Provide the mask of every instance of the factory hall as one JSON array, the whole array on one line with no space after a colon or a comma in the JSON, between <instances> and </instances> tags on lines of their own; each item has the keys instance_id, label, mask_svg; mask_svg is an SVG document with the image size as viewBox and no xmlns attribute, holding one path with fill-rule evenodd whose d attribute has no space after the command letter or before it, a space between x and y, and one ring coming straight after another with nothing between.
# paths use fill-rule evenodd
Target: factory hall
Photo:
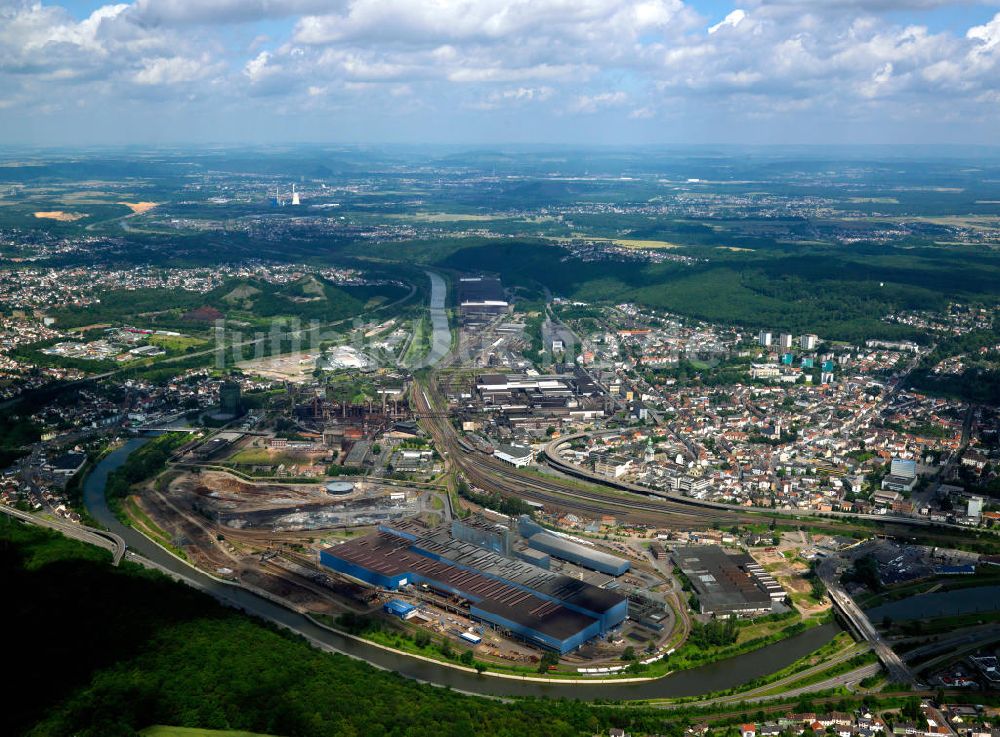
<instances>
[{"instance_id":1,"label":"factory hall","mask_svg":"<svg viewBox=\"0 0 1000 737\"><path fill-rule=\"evenodd\" d=\"M628 616L628 602L624 595L501 554L492 550L459 539L447 524L429 530L404 523L382 524L374 534L320 551L322 565L372 586L394 591L404 589L422 592L460 602L470 618L533 645L564 654L620 626Z\"/></svg>"}]
</instances>

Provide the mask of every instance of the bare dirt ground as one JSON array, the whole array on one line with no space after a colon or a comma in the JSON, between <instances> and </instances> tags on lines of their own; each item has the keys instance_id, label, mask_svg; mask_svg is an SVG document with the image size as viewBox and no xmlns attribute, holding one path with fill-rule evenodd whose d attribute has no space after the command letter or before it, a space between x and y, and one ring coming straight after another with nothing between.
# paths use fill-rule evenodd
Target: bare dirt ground
<instances>
[{"instance_id":1,"label":"bare dirt ground","mask_svg":"<svg viewBox=\"0 0 1000 737\"><path fill-rule=\"evenodd\" d=\"M751 555L773 575L791 597L796 607L806 616L817 614L829 608L829 603L825 600L818 602L813 601L810 596L811 584L805 577L809 570L808 563L798 557L798 548L783 545L778 549L765 550L761 548L751 550Z\"/></svg>"},{"instance_id":2,"label":"bare dirt ground","mask_svg":"<svg viewBox=\"0 0 1000 737\"><path fill-rule=\"evenodd\" d=\"M184 506L184 500L175 498L169 485L166 493L148 485L137 499L139 507L159 529L173 547L182 550L192 564L214 575L247 583L286 599L296 605L317 613L337 614L352 606L352 591L338 589L336 582L324 586L320 568L315 560L316 532L305 534L277 533L261 530L246 532L220 528L205 515ZM272 562L273 557L284 547L308 551L298 555L293 570ZM310 580L305 574L313 573L317 580Z\"/></svg>"},{"instance_id":3,"label":"bare dirt ground","mask_svg":"<svg viewBox=\"0 0 1000 737\"><path fill-rule=\"evenodd\" d=\"M249 512L293 505L330 504L331 498L319 484L252 483L223 472L205 471L200 474L181 474L169 484L169 492L172 497L182 500L189 506L215 511Z\"/></svg>"},{"instance_id":4,"label":"bare dirt ground","mask_svg":"<svg viewBox=\"0 0 1000 737\"><path fill-rule=\"evenodd\" d=\"M57 210L55 211L37 211L33 213L34 217L40 219L49 219L61 222L72 222L87 217L85 213L76 213Z\"/></svg>"},{"instance_id":5,"label":"bare dirt ground","mask_svg":"<svg viewBox=\"0 0 1000 737\"><path fill-rule=\"evenodd\" d=\"M319 354L313 353L300 352L274 357L270 357L240 362L237 367L249 373L272 379L285 380L295 383L302 383L311 379Z\"/></svg>"},{"instance_id":6,"label":"bare dirt ground","mask_svg":"<svg viewBox=\"0 0 1000 737\"><path fill-rule=\"evenodd\" d=\"M134 214L142 214L158 206L161 203L153 202L145 202L147 201L133 203L121 201L115 204L123 205L131 209Z\"/></svg>"}]
</instances>

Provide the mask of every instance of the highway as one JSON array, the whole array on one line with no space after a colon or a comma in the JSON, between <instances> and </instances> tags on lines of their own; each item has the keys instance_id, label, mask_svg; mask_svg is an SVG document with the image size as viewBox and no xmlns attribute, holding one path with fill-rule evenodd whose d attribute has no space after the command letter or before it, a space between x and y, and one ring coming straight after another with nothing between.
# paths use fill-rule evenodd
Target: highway
<instances>
[{"instance_id":1,"label":"highway","mask_svg":"<svg viewBox=\"0 0 1000 737\"><path fill-rule=\"evenodd\" d=\"M58 520L54 520L31 514L0 504L0 511L13 518L35 525L58 531L68 537L75 539L109 550L112 554L113 565L118 567L126 552L126 544L123 538L116 533Z\"/></svg>"},{"instance_id":2,"label":"highway","mask_svg":"<svg viewBox=\"0 0 1000 737\"><path fill-rule=\"evenodd\" d=\"M861 643L854 643L849 647L820 663L761 686L731 694L693 702L684 702L683 707L700 707L732 702L754 702L776 698L772 690L803 680L847 661L867 651L868 645ZM781 695L794 696L810 691L821 690L837 686L844 686L856 683L866 677L877 674L882 667L877 663L870 663L823 680L822 684L816 683L785 691Z\"/></svg>"}]
</instances>

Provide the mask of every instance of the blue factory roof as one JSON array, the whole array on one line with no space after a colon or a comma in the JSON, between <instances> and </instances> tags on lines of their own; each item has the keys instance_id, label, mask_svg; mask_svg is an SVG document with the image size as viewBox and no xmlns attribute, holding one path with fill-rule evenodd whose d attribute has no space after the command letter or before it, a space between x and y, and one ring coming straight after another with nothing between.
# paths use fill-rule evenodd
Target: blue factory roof
<instances>
[{"instance_id":1,"label":"blue factory roof","mask_svg":"<svg viewBox=\"0 0 1000 737\"><path fill-rule=\"evenodd\" d=\"M975 566L971 564L964 565L957 565L939 566L934 569L935 574L940 575L966 575L975 573Z\"/></svg>"},{"instance_id":2,"label":"blue factory roof","mask_svg":"<svg viewBox=\"0 0 1000 737\"><path fill-rule=\"evenodd\" d=\"M627 616L627 599L620 594L485 551L475 546L450 539L445 528L414 538L383 528L379 532L324 550L321 555L324 565L391 589L408 581L455 594L471 602L474 610L488 620L532 637L535 632L543 636L547 644L565 650L616 625Z\"/></svg>"},{"instance_id":3,"label":"blue factory roof","mask_svg":"<svg viewBox=\"0 0 1000 737\"><path fill-rule=\"evenodd\" d=\"M402 617L408 614L416 609L416 607L406 602L397 599L393 599L386 603L383 608L386 612Z\"/></svg>"},{"instance_id":4,"label":"blue factory roof","mask_svg":"<svg viewBox=\"0 0 1000 737\"><path fill-rule=\"evenodd\" d=\"M440 561L411 550L409 541L384 532L377 533L325 550L325 556L340 559L391 578L403 575L425 581L434 588L456 592L475 603L478 608L562 641L594 624L595 619L546 600L532 593L477 573L459 568L446 561Z\"/></svg>"}]
</instances>

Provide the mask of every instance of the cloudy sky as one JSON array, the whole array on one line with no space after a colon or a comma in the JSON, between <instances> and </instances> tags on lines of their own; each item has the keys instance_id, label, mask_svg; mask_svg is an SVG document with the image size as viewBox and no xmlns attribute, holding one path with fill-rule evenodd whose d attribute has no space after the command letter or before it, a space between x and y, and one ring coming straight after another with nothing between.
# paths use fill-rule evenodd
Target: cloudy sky
<instances>
[{"instance_id":1,"label":"cloudy sky","mask_svg":"<svg viewBox=\"0 0 1000 737\"><path fill-rule=\"evenodd\" d=\"M492 0L142 0L112 4L73 0L58 3L0 0L0 144L338 141L342 142L571 143L1000 143L1000 0Z\"/></svg>"}]
</instances>

